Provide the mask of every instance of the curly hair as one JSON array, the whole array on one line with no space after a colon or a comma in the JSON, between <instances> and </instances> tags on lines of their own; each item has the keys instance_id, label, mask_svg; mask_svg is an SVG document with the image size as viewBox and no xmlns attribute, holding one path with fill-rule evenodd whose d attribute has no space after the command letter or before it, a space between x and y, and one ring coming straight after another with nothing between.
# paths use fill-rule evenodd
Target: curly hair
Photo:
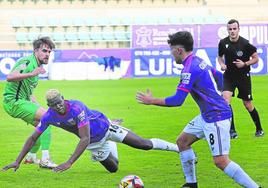
<instances>
[{"instance_id":1,"label":"curly hair","mask_svg":"<svg viewBox=\"0 0 268 188\"><path fill-rule=\"evenodd\" d=\"M40 37L37 39L33 41L33 46L34 50L39 48L43 45L45 44L49 46L50 49L55 49L55 45L51 39L49 39L51 38L46 36L44 37Z\"/></svg>"},{"instance_id":2,"label":"curly hair","mask_svg":"<svg viewBox=\"0 0 268 188\"><path fill-rule=\"evenodd\" d=\"M56 89L49 89L46 94L46 100L51 100L55 98L56 97L61 96L60 92Z\"/></svg>"}]
</instances>

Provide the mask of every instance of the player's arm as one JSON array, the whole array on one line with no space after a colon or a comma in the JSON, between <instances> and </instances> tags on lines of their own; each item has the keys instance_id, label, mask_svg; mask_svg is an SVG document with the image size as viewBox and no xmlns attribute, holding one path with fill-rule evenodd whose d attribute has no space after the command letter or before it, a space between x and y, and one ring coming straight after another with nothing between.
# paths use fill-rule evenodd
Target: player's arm
<instances>
[{"instance_id":1,"label":"player's arm","mask_svg":"<svg viewBox=\"0 0 268 188\"><path fill-rule=\"evenodd\" d=\"M218 62L220 65L221 66L221 70L223 70L223 72L226 68L226 66L224 62L224 57L222 56L218 56L217 58Z\"/></svg>"},{"instance_id":2,"label":"player's arm","mask_svg":"<svg viewBox=\"0 0 268 188\"><path fill-rule=\"evenodd\" d=\"M147 93L139 92L137 92L136 98L138 102L143 104L150 105L167 106L167 107L178 106L182 105L184 101L188 94L188 91L183 91L185 90L178 89L174 95L169 97L163 98L154 98L150 90L147 90Z\"/></svg>"},{"instance_id":3,"label":"player's arm","mask_svg":"<svg viewBox=\"0 0 268 188\"><path fill-rule=\"evenodd\" d=\"M251 55L251 59L249 61L245 62L245 66L249 66L257 63L259 59L258 57L258 53L256 52Z\"/></svg>"},{"instance_id":4,"label":"player's arm","mask_svg":"<svg viewBox=\"0 0 268 188\"><path fill-rule=\"evenodd\" d=\"M12 163L2 168L3 171L5 171L11 168L15 168L14 169L15 172L19 167L21 162L25 156L30 150L32 148L36 141L39 137L41 134L36 131L27 139L27 140L24 145L23 148L19 154L15 162Z\"/></svg>"},{"instance_id":5,"label":"player's arm","mask_svg":"<svg viewBox=\"0 0 268 188\"><path fill-rule=\"evenodd\" d=\"M228 68L227 67L225 63L224 56L224 52L223 48L224 50L223 43L221 40L218 45L218 55L217 59L222 71L224 71Z\"/></svg>"},{"instance_id":6,"label":"player's arm","mask_svg":"<svg viewBox=\"0 0 268 188\"><path fill-rule=\"evenodd\" d=\"M78 159L85 150L88 145L89 145L90 141L89 128L88 124L85 124L85 125L79 128L79 134L80 140L74 152L67 162L61 164L53 169L53 171L57 172L61 172L66 170L70 168L74 162Z\"/></svg>"},{"instance_id":7,"label":"player's arm","mask_svg":"<svg viewBox=\"0 0 268 188\"><path fill-rule=\"evenodd\" d=\"M219 71L214 68L212 70L213 77L214 77L218 87L218 90L223 91L223 74Z\"/></svg>"},{"instance_id":8,"label":"player's arm","mask_svg":"<svg viewBox=\"0 0 268 188\"><path fill-rule=\"evenodd\" d=\"M235 59L237 60L232 63L235 63L238 68L243 68L254 64L258 62L258 55L256 51L255 54L254 52L251 56L251 59L247 61L245 61L245 62L239 59Z\"/></svg>"},{"instance_id":9,"label":"player's arm","mask_svg":"<svg viewBox=\"0 0 268 188\"><path fill-rule=\"evenodd\" d=\"M30 98L33 103L38 104L39 104L35 96L33 95L31 95Z\"/></svg>"},{"instance_id":10,"label":"player's arm","mask_svg":"<svg viewBox=\"0 0 268 188\"><path fill-rule=\"evenodd\" d=\"M155 105L162 106L166 106L165 99L163 98L154 98L151 91L148 88L146 93L141 92L137 92L136 96L136 100L140 103L148 105Z\"/></svg>"},{"instance_id":11,"label":"player's arm","mask_svg":"<svg viewBox=\"0 0 268 188\"><path fill-rule=\"evenodd\" d=\"M248 42L247 46L246 46L249 53L253 55L250 56L250 59L247 61L243 61L239 59L237 59L234 61L235 65L239 68L244 68L246 67L257 63L259 58L258 59L258 54L256 50L256 47L252 45L249 43Z\"/></svg>"},{"instance_id":12,"label":"player's arm","mask_svg":"<svg viewBox=\"0 0 268 188\"><path fill-rule=\"evenodd\" d=\"M33 72L23 73L23 71L21 70L15 70L11 72L11 73L7 75L7 81L10 82L17 82L27 78L36 76L40 74L42 74L46 72L44 68L42 67L37 67Z\"/></svg>"}]
</instances>

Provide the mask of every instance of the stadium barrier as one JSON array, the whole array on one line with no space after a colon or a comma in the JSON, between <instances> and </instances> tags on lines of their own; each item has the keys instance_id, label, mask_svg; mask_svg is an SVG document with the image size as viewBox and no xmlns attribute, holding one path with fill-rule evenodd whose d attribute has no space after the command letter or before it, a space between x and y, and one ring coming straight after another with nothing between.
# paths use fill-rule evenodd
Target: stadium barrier
<instances>
[{"instance_id":1,"label":"stadium barrier","mask_svg":"<svg viewBox=\"0 0 268 188\"><path fill-rule=\"evenodd\" d=\"M209 64L219 69L218 63L216 63L218 50L217 48L219 40L227 36L226 24L214 24L198 25L186 24L184 25L134 25L132 28L132 36L130 36L132 43L132 47L124 49L109 49L87 50L56 50L52 55L50 59L52 62L48 68L48 75L42 75L42 78L61 80L71 80L102 79L113 79L139 77L150 77L173 76L178 76L182 67L178 66L171 57L170 51L167 47L167 38L169 33L173 33L180 30L186 30L192 33L195 41L194 46L196 50L196 54L205 60ZM256 46L260 58L258 64L251 66L251 74L267 74L268 70L267 61L268 43L268 24L241 24L240 29L240 34L249 40L252 44ZM0 51L0 79L4 80L17 59L26 55L30 51Z\"/></svg>"},{"instance_id":2,"label":"stadium barrier","mask_svg":"<svg viewBox=\"0 0 268 188\"><path fill-rule=\"evenodd\" d=\"M91 80L114 79L126 78L149 77L168 77L179 76L182 66L175 63L168 48L142 48L138 49L114 49L92 50L56 50L53 54L52 52L49 65L46 69L49 71L45 74L40 76L42 79L59 80ZM29 51L0 51L0 79L5 80L8 73L18 59L25 55L29 54ZM267 56L268 46L258 46L259 62L251 67L251 71L252 75L268 74L268 70L267 63L268 63ZM209 64L219 70L220 68L216 62L218 49L214 47L215 48L197 48L195 51L196 55L204 59Z\"/></svg>"}]
</instances>

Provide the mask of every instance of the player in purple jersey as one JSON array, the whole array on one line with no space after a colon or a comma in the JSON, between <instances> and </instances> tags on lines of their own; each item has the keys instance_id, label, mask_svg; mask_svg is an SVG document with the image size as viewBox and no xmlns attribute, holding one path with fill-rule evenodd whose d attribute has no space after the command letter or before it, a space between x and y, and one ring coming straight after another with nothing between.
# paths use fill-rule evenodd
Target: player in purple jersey
<instances>
[{"instance_id":1,"label":"player in purple jersey","mask_svg":"<svg viewBox=\"0 0 268 188\"><path fill-rule=\"evenodd\" d=\"M109 120L104 114L98 111L89 109L86 105L79 101L75 100L64 100L63 97L58 90L52 89L47 92L46 98L49 108L45 115L41 118L41 124L37 127L35 132L29 137L15 162L2 168L4 171L12 168L16 171L19 167L22 160L41 134L51 125L61 128L78 136L80 140L74 152L68 160L53 169L54 171L59 172L69 169L72 165L86 149L90 150L92 154L92 158L94 161L98 161L110 172L116 172L118 168L118 157L116 143L114 142L120 142L135 148L145 150L149 150L153 149L158 150L162 150L178 152L178 147L177 145L157 138L147 139L142 138L129 130L118 125L118 122Z\"/></svg>"},{"instance_id":2,"label":"player in purple jersey","mask_svg":"<svg viewBox=\"0 0 268 188\"><path fill-rule=\"evenodd\" d=\"M144 104L149 105L167 106L168 107L181 106L189 92L200 108L201 114L197 116L187 125L176 141L180 151L180 157L183 170L185 176L186 182L182 187L187 188L198 188L195 170L195 155L191 145L200 139L205 138L209 144L215 165L241 185L248 188L257 188L259 187L243 170L238 164L230 160L229 156L230 144L230 138L229 131L230 127L231 111L228 105L223 98L220 91L222 88L222 74L207 64L200 58L193 54L193 39L191 33L185 31L181 31L169 36L168 44L170 45L172 55L173 55L177 64L183 64L184 68L182 69L180 82L174 95L166 98L154 98L150 90L147 90L148 93L138 92L136 96L137 101Z\"/></svg>"}]
</instances>

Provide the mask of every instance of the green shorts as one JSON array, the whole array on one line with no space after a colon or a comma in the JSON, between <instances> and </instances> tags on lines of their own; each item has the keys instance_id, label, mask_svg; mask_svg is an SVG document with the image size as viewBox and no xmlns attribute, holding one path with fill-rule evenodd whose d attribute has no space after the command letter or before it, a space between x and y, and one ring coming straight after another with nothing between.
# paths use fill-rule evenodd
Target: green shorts
<instances>
[{"instance_id":1,"label":"green shorts","mask_svg":"<svg viewBox=\"0 0 268 188\"><path fill-rule=\"evenodd\" d=\"M12 100L8 102L3 101L3 106L6 112L11 116L15 118L19 118L23 120L27 123L30 124L35 125L35 115L37 111L40 107L39 105L30 101L22 99L18 99L17 101L13 100Z\"/></svg>"}]
</instances>

